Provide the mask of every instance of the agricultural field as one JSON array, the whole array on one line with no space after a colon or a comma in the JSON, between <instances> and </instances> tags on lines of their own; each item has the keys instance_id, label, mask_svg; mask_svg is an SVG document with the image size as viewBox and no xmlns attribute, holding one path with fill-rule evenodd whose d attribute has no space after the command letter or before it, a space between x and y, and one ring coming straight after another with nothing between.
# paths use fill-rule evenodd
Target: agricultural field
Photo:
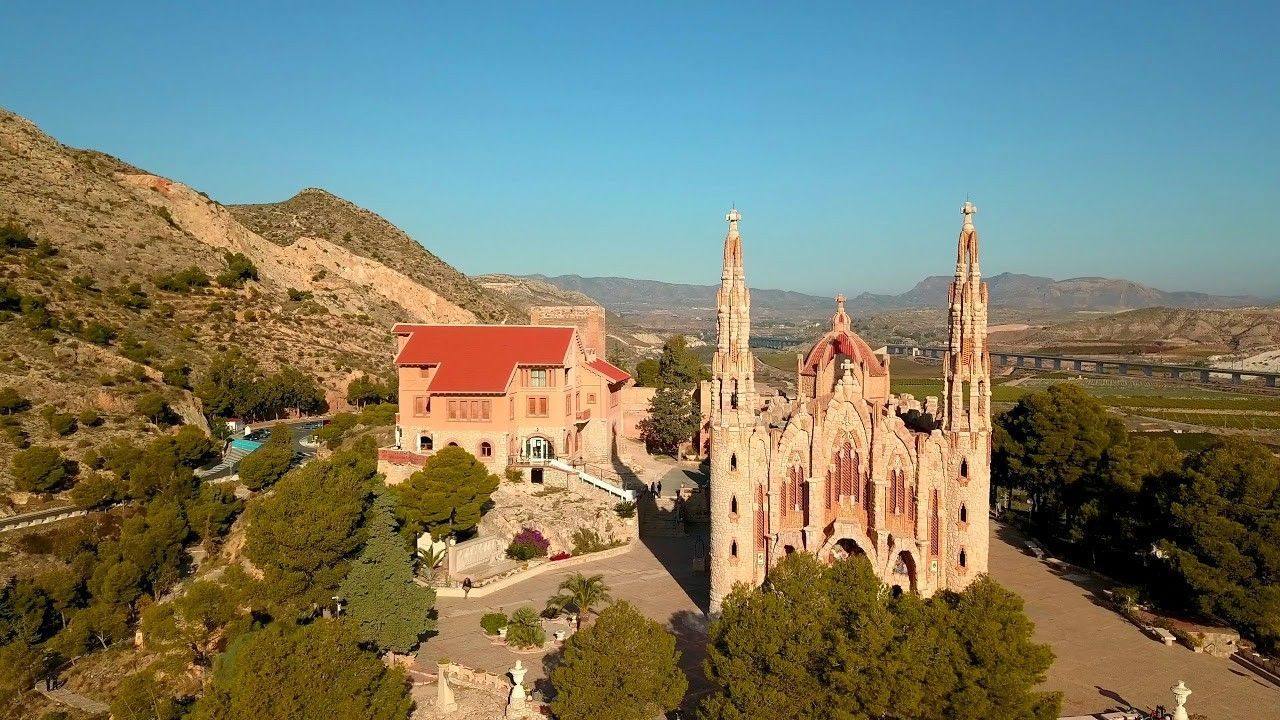
<instances>
[{"instance_id":1,"label":"agricultural field","mask_svg":"<svg viewBox=\"0 0 1280 720\"><path fill-rule=\"evenodd\" d=\"M1144 426L1167 427L1197 426L1211 433L1250 431L1264 441L1270 436L1280 441L1280 395L1243 392L1235 389L1222 389L1136 377L1103 377L1054 371L1037 373L1032 372L992 378L992 405L998 413L1028 393L1042 390L1054 384L1070 383L1081 387L1114 411ZM891 367L893 377L892 390L896 393L909 393L918 398L942 395L942 384L939 365L894 358ZM1192 440L1179 438L1180 445ZM1199 433L1179 433L1193 436Z\"/></svg>"}]
</instances>

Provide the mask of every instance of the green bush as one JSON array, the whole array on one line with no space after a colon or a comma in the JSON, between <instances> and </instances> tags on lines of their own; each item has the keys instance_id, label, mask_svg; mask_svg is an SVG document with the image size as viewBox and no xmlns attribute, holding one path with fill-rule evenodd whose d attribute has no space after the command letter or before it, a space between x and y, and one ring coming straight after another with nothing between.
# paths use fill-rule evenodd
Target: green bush
<instances>
[{"instance_id":1,"label":"green bush","mask_svg":"<svg viewBox=\"0 0 1280 720\"><path fill-rule=\"evenodd\" d=\"M102 423L102 419L99 413L93 409L87 409L80 412L77 417L79 424L86 427L96 427Z\"/></svg>"},{"instance_id":2,"label":"green bush","mask_svg":"<svg viewBox=\"0 0 1280 720\"><path fill-rule=\"evenodd\" d=\"M622 501L615 505L614 509L616 514L621 518L625 519L634 518L636 511L636 503L632 501Z\"/></svg>"},{"instance_id":3,"label":"green bush","mask_svg":"<svg viewBox=\"0 0 1280 720\"><path fill-rule=\"evenodd\" d=\"M518 648L540 647L545 641L546 637L539 614L534 608L526 606L515 611L508 622L506 640L508 644Z\"/></svg>"},{"instance_id":4,"label":"green bush","mask_svg":"<svg viewBox=\"0 0 1280 720\"><path fill-rule=\"evenodd\" d=\"M20 491L46 492L57 489L71 474L67 463L56 448L47 446L34 446L17 453L13 458L11 468L15 488Z\"/></svg>"},{"instance_id":5,"label":"green bush","mask_svg":"<svg viewBox=\"0 0 1280 720\"><path fill-rule=\"evenodd\" d=\"M573 555L581 555L601 551L609 548L611 545L602 540L597 531L587 528L580 528L574 532L572 537L573 547Z\"/></svg>"},{"instance_id":6,"label":"green bush","mask_svg":"<svg viewBox=\"0 0 1280 720\"><path fill-rule=\"evenodd\" d=\"M483 615L480 621L481 626L488 635L493 636L497 635L501 629L508 626L508 619L505 614L497 612L491 612Z\"/></svg>"},{"instance_id":7,"label":"green bush","mask_svg":"<svg viewBox=\"0 0 1280 720\"><path fill-rule=\"evenodd\" d=\"M29 401L25 398L15 389L11 387L0 388L0 415L8 415L24 411L30 406Z\"/></svg>"},{"instance_id":8,"label":"green bush","mask_svg":"<svg viewBox=\"0 0 1280 720\"><path fill-rule=\"evenodd\" d=\"M195 288L209 287L210 279L207 273L197 266L191 266L183 270L165 275L159 276L154 280L156 286L160 289L179 293L188 292Z\"/></svg>"},{"instance_id":9,"label":"green bush","mask_svg":"<svg viewBox=\"0 0 1280 720\"><path fill-rule=\"evenodd\" d=\"M217 282L224 287L233 288L240 288L248 280L258 280L259 276L257 268L245 254L228 252L224 254L225 270L217 276Z\"/></svg>"},{"instance_id":10,"label":"green bush","mask_svg":"<svg viewBox=\"0 0 1280 720\"><path fill-rule=\"evenodd\" d=\"M372 427L395 425L395 417L398 412L398 405L391 403L381 403L374 405L366 406L361 412L359 416L360 423Z\"/></svg>"},{"instance_id":11,"label":"green bush","mask_svg":"<svg viewBox=\"0 0 1280 720\"><path fill-rule=\"evenodd\" d=\"M92 343L99 345L108 345L117 338L117 331L107 325L96 321L92 321L85 325L80 334L83 339Z\"/></svg>"},{"instance_id":12,"label":"green bush","mask_svg":"<svg viewBox=\"0 0 1280 720\"><path fill-rule=\"evenodd\" d=\"M288 471L293 459L293 446L269 442L248 455L241 460L238 470L241 483L251 490L257 491L273 485Z\"/></svg>"},{"instance_id":13,"label":"green bush","mask_svg":"<svg viewBox=\"0 0 1280 720\"><path fill-rule=\"evenodd\" d=\"M504 470L504 475L507 481L512 482L520 482L524 479L523 472L518 468L513 466L509 466Z\"/></svg>"},{"instance_id":14,"label":"green bush","mask_svg":"<svg viewBox=\"0 0 1280 720\"><path fill-rule=\"evenodd\" d=\"M55 411L45 412L45 418L51 430L61 436L67 436L76 432L77 428L77 422L75 416L68 413L60 413Z\"/></svg>"}]
</instances>

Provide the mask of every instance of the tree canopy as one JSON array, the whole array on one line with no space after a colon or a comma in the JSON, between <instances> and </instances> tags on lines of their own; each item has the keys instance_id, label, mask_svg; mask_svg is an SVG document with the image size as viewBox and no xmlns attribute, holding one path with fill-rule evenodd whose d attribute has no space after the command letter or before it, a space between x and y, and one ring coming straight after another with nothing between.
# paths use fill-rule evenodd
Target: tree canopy
<instances>
[{"instance_id":1,"label":"tree canopy","mask_svg":"<svg viewBox=\"0 0 1280 720\"><path fill-rule=\"evenodd\" d=\"M490 497L501 480L470 453L458 446L448 446L435 452L430 456L422 469L394 488L398 501L398 515L415 534L430 530L435 537L468 532L476 526L490 501Z\"/></svg>"},{"instance_id":2,"label":"tree canopy","mask_svg":"<svg viewBox=\"0 0 1280 720\"><path fill-rule=\"evenodd\" d=\"M255 360L235 348L213 359L198 381L194 390L204 404L206 411L217 417L237 417L248 420L256 420L278 418L290 410L303 414L315 414L329 409L324 394L316 379L290 366L268 376L262 372Z\"/></svg>"},{"instance_id":3,"label":"tree canopy","mask_svg":"<svg viewBox=\"0 0 1280 720\"><path fill-rule=\"evenodd\" d=\"M1280 463L1270 449L1244 437L1224 438L1184 457L1168 439L1152 439L1126 432L1097 401L1073 386L1052 386L1045 392L1029 394L998 419L993 454L993 483L1024 492L1033 500L1031 529L1046 541L1083 562L1146 588L1144 593L1168 608L1231 624L1267 648L1280 647L1280 490Z\"/></svg>"},{"instance_id":4,"label":"tree canopy","mask_svg":"<svg viewBox=\"0 0 1280 720\"><path fill-rule=\"evenodd\" d=\"M257 491L273 485L282 478L289 469L294 459L293 438L291 431L286 426L277 426L272 432L267 442L241 460L238 467L239 480L249 489Z\"/></svg>"},{"instance_id":5,"label":"tree canopy","mask_svg":"<svg viewBox=\"0 0 1280 720\"><path fill-rule=\"evenodd\" d=\"M362 518L371 490L371 480L375 474L375 463L365 447L336 453L328 459L314 461L285 475L270 493L250 505L245 549L247 557L265 572L268 592L276 603L301 612L309 606L325 606L346 574L349 562L363 543Z\"/></svg>"},{"instance_id":6,"label":"tree canopy","mask_svg":"<svg viewBox=\"0 0 1280 720\"><path fill-rule=\"evenodd\" d=\"M1036 691L1053 659L1048 647L1031 642L1032 624L1023 613L1021 599L984 576L960 593L945 591L927 600L910 593L894 598L875 576L866 559L858 556L827 566L805 552L785 557L770 573L761 589L736 588L725 601L721 616L711 624L706 669L714 690L704 701L701 714L709 720L736 719L878 718L885 720L1047 720L1058 717L1059 694Z\"/></svg>"},{"instance_id":7,"label":"tree canopy","mask_svg":"<svg viewBox=\"0 0 1280 720\"><path fill-rule=\"evenodd\" d=\"M321 619L300 627L277 622L261 630L240 636L216 662L209 692L195 704L191 717L195 720L260 720L264 718L289 718L293 720L405 720L413 705L403 671L386 668L376 656L362 651L350 629L342 621Z\"/></svg>"},{"instance_id":8,"label":"tree canopy","mask_svg":"<svg viewBox=\"0 0 1280 720\"><path fill-rule=\"evenodd\" d=\"M678 389L667 387L658 391L651 400L648 414L638 424L641 438L650 452L674 455L678 450L680 445L691 440L700 423L698 409L689 393Z\"/></svg>"},{"instance_id":9,"label":"tree canopy","mask_svg":"<svg viewBox=\"0 0 1280 720\"><path fill-rule=\"evenodd\" d=\"M686 339L682 334L671 335L664 345L662 353L658 360L657 378L656 387L690 391L701 381L710 379L710 372L706 365L688 348Z\"/></svg>"},{"instance_id":10,"label":"tree canopy","mask_svg":"<svg viewBox=\"0 0 1280 720\"><path fill-rule=\"evenodd\" d=\"M345 617L353 625L356 638L383 651L409 653L434 626L431 614L434 603L434 591L413 583L413 558L404 536L397 532L397 521L394 513L395 495L384 490L369 507L367 523L368 539L350 568L339 589L339 595L346 600Z\"/></svg>"},{"instance_id":11,"label":"tree canopy","mask_svg":"<svg viewBox=\"0 0 1280 720\"><path fill-rule=\"evenodd\" d=\"M571 636L566 642L559 662L551 672L551 680L556 692L552 707L555 716L563 720L648 720L678 707L688 686L688 681L679 665L680 653L676 649L676 638L658 623L647 618L628 602L621 601L605 609L593 624Z\"/></svg>"}]
</instances>

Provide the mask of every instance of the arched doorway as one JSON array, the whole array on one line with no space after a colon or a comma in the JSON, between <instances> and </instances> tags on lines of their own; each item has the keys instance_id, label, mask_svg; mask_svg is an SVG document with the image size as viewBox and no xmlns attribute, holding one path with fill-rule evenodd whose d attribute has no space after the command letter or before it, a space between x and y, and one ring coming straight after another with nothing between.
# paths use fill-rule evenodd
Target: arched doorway
<instances>
[{"instance_id":1,"label":"arched doorway","mask_svg":"<svg viewBox=\"0 0 1280 720\"><path fill-rule=\"evenodd\" d=\"M918 592L917 581L917 573L915 560L911 553L907 551L902 551L898 555L892 568L895 580L904 581L907 587L914 593Z\"/></svg>"},{"instance_id":2,"label":"arched doorway","mask_svg":"<svg viewBox=\"0 0 1280 720\"><path fill-rule=\"evenodd\" d=\"M551 442L544 437L534 436L527 439L525 443L525 455L530 460L549 460L554 458L554 451Z\"/></svg>"},{"instance_id":3,"label":"arched doorway","mask_svg":"<svg viewBox=\"0 0 1280 720\"><path fill-rule=\"evenodd\" d=\"M843 538L837 542L831 550L831 554L832 560L837 561L859 556L866 557L866 553L858 545L855 541L849 538Z\"/></svg>"}]
</instances>

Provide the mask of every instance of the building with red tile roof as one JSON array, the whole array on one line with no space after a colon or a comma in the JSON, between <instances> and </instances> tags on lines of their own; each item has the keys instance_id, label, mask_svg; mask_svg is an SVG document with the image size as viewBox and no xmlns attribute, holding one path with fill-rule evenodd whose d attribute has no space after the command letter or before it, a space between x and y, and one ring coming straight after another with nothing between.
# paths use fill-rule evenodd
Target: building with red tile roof
<instances>
[{"instance_id":1,"label":"building with red tile roof","mask_svg":"<svg viewBox=\"0 0 1280 720\"><path fill-rule=\"evenodd\" d=\"M398 324L392 329L397 338L396 365L399 382L399 409L394 446L380 451L380 468L394 484L419 468L434 451L452 444L465 448L498 474L513 466L537 481L552 458L578 465L610 466L621 426L623 390L633 384L629 374L600 357L585 344L578 328L572 326L516 325L434 325Z\"/></svg>"}]
</instances>

